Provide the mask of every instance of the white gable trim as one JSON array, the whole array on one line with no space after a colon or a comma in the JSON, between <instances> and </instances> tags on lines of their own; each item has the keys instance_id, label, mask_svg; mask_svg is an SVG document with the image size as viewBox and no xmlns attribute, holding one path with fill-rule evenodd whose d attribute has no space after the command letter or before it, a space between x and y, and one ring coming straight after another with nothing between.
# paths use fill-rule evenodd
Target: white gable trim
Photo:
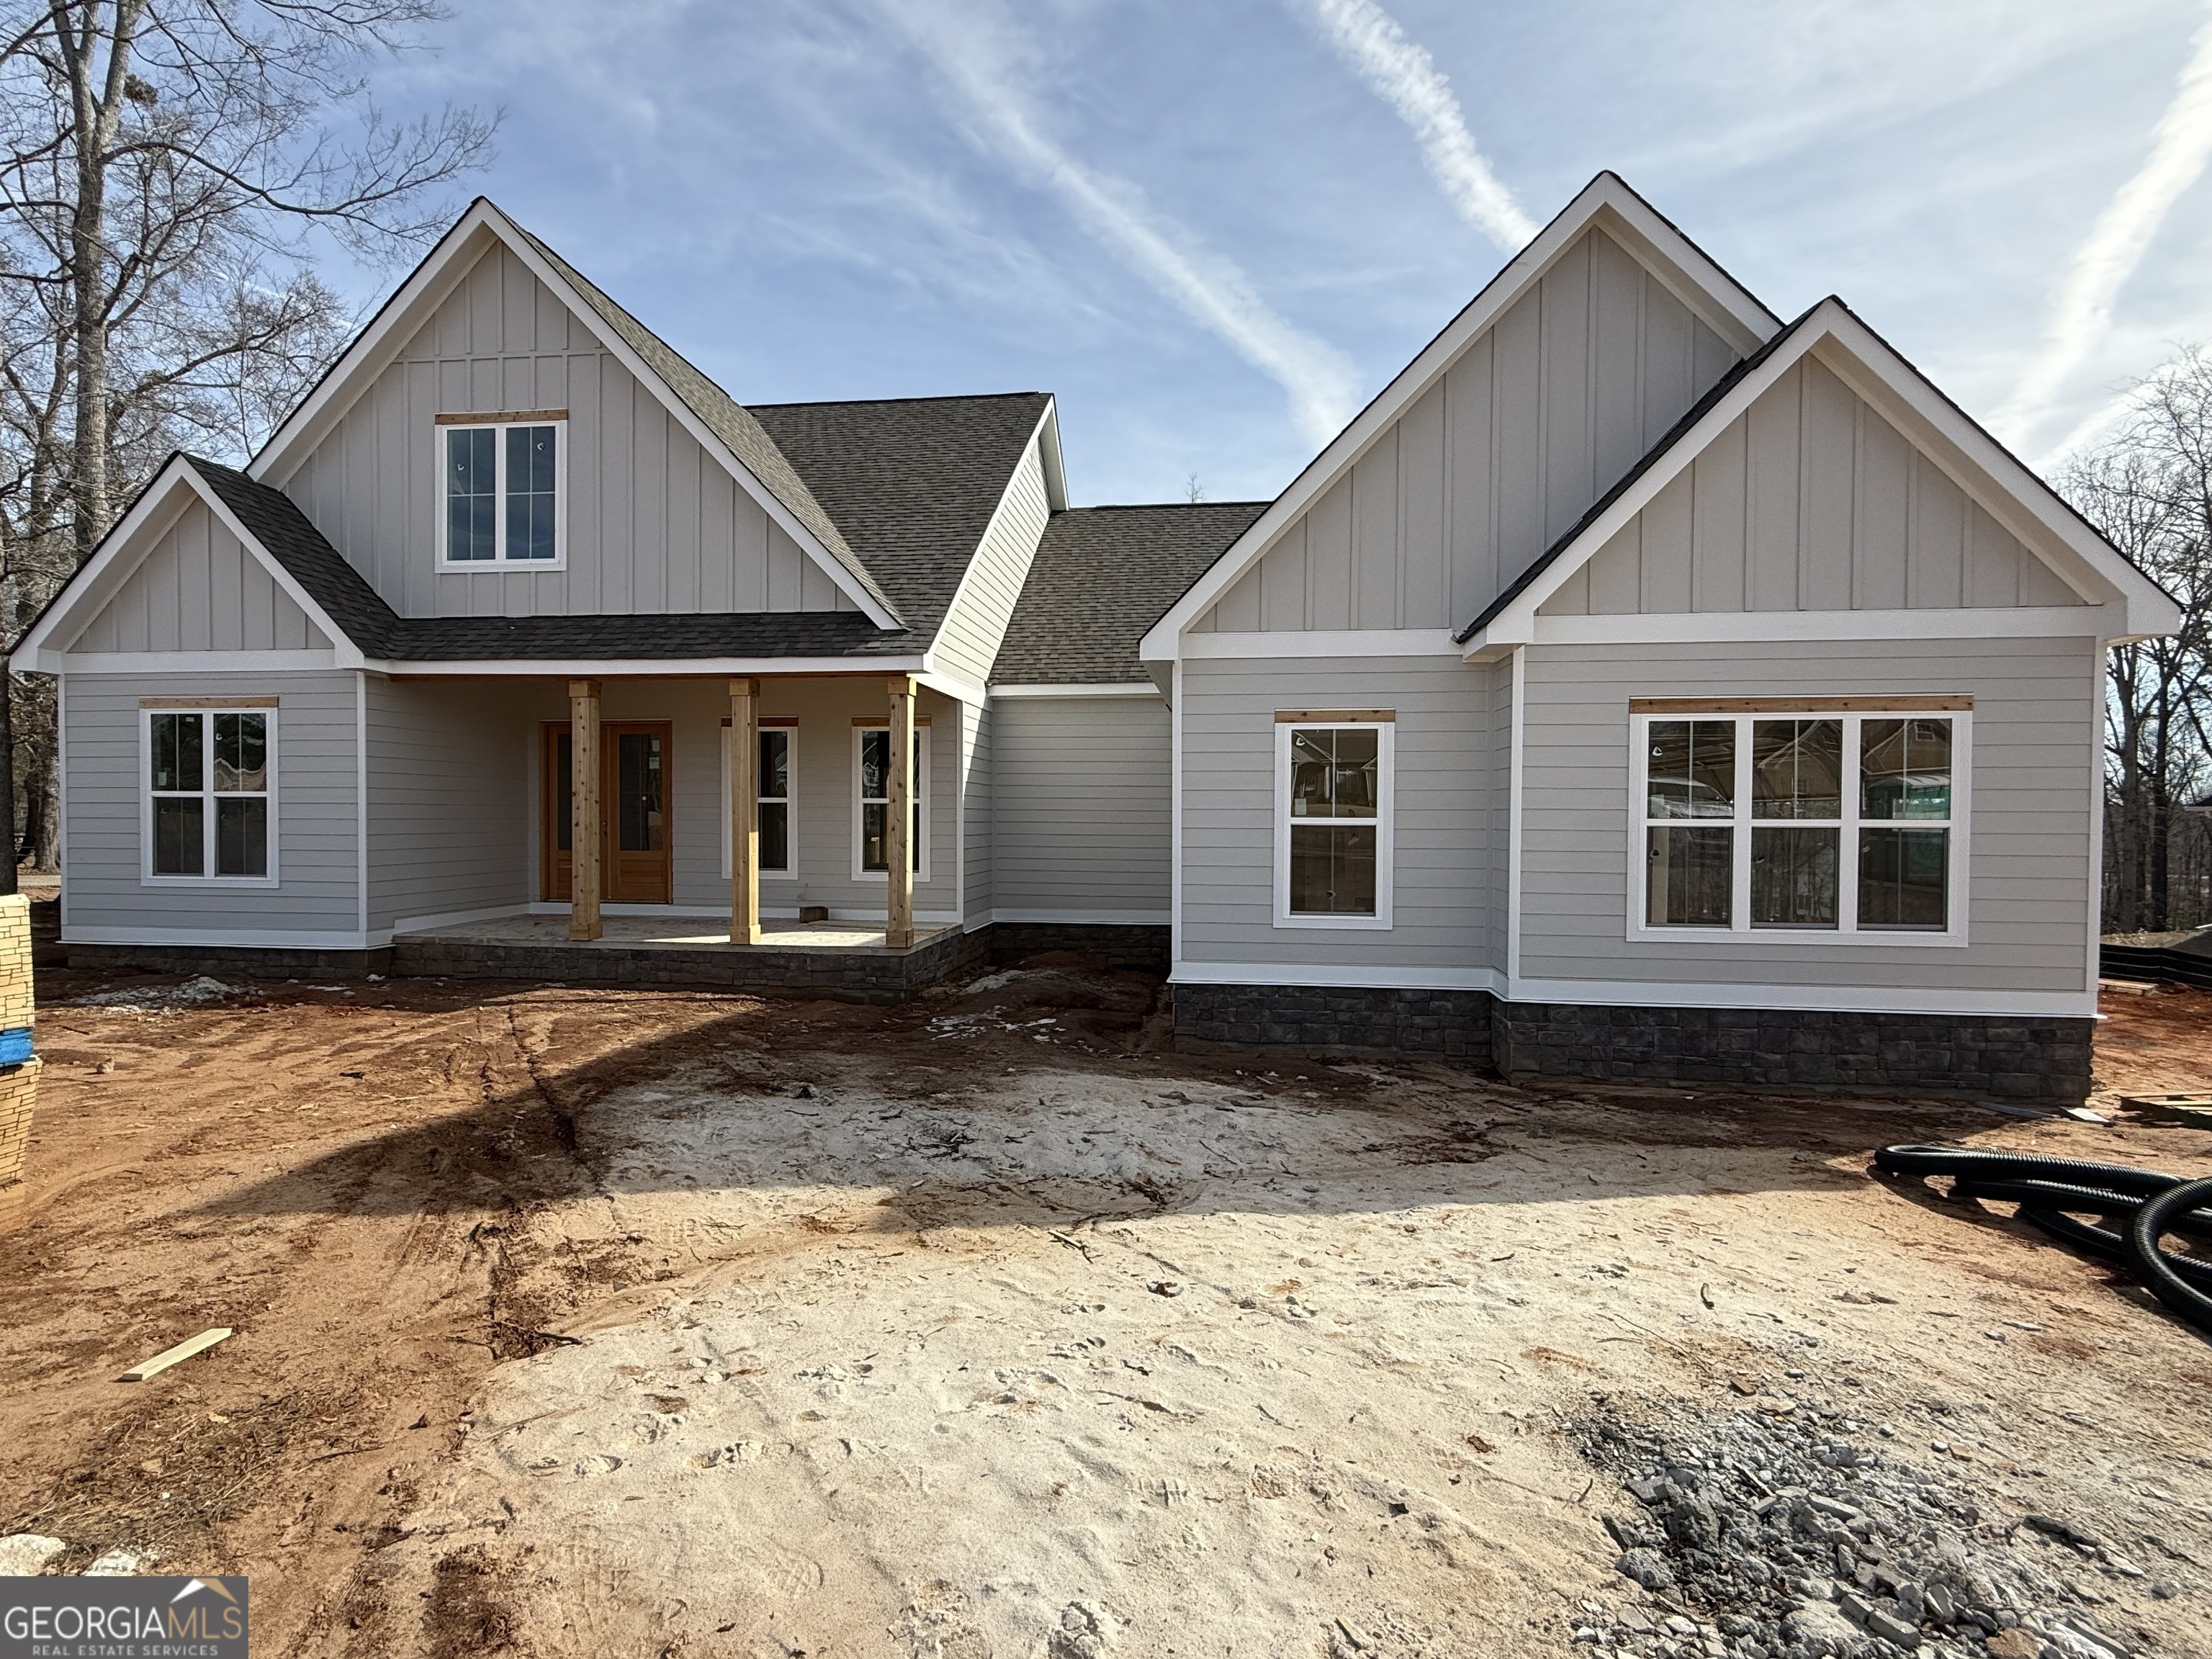
<instances>
[{"instance_id":1,"label":"white gable trim","mask_svg":"<svg viewBox=\"0 0 2212 1659\"><path fill-rule=\"evenodd\" d=\"M1143 638L1139 654L1146 662L1175 659L1183 631L1200 617L1444 374L1452 364L1594 225L1620 243L1676 297L1741 356L1748 356L1779 331L1782 322L1614 173L1601 173L1514 258L1321 453Z\"/></svg>"},{"instance_id":2,"label":"white gable trim","mask_svg":"<svg viewBox=\"0 0 2212 1659\"><path fill-rule=\"evenodd\" d=\"M2123 623L2106 637L2124 638L2172 632L2179 624L2179 607L2026 467L1948 399L1832 295L1794 325L1790 336L1747 374L1486 624L1462 635L1466 655L1489 660L1541 635L1538 610L1788 371L1811 355L1898 426L1908 441L2081 597L2087 620L2117 614ZM1977 618L2002 614L1976 611Z\"/></svg>"},{"instance_id":3,"label":"white gable trim","mask_svg":"<svg viewBox=\"0 0 2212 1659\"><path fill-rule=\"evenodd\" d=\"M362 653L275 556L271 556L183 457L175 455L104 539L94 556L27 635L12 659L18 671L59 673L82 665L71 660L69 648L113 599L168 529L196 499L234 536L332 645L329 653L315 652L319 665L353 669L363 665ZM122 662L140 653L103 653ZM250 653L260 659L272 653Z\"/></svg>"},{"instance_id":4,"label":"white gable trim","mask_svg":"<svg viewBox=\"0 0 2212 1659\"><path fill-rule=\"evenodd\" d=\"M653 393L665 409L878 628L894 630L905 625L699 418L517 230L512 221L486 198L478 198L397 291L307 398L296 408L245 469L251 477L281 488L406 343L496 242L511 252L570 310L607 351Z\"/></svg>"}]
</instances>

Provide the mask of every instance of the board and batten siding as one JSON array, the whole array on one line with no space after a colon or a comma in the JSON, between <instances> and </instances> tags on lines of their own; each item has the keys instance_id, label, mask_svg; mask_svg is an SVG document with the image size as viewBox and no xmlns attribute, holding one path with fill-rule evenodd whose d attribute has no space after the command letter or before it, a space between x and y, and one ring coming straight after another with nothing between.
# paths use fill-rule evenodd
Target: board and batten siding
<instances>
[{"instance_id":1,"label":"board and batten siding","mask_svg":"<svg viewBox=\"0 0 2212 1659\"><path fill-rule=\"evenodd\" d=\"M1520 969L1524 980L1642 983L1662 1005L1669 983L1742 984L1753 1003L1761 988L1875 987L1905 991L2081 993L2094 987L2087 908L2098 891L2091 863L2092 763L2100 685L2098 641L2089 638L1730 644L1723 659L1699 645L1526 647ZM1966 947L1787 942L1756 933L1723 943L1627 939L1632 861L1641 856L1641 829L1630 820L1630 698L1714 696L1773 697L1962 693L1973 696L1968 937Z\"/></svg>"},{"instance_id":2,"label":"board and batten siding","mask_svg":"<svg viewBox=\"0 0 2212 1659\"><path fill-rule=\"evenodd\" d=\"M1355 966L1368 969L1479 971L1504 966L1492 957L1492 672L1451 657L1185 660L1181 665L1183 825L1181 957L1186 962ZM1275 712L1279 709L1373 708L1395 710L1395 925L1387 931L1276 927L1273 920Z\"/></svg>"},{"instance_id":3,"label":"board and batten siding","mask_svg":"<svg viewBox=\"0 0 2212 1659\"><path fill-rule=\"evenodd\" d=\"M142 676L71 673L64 683L64 937L136 943L173 942L181 934L253 943L262 934L271 945L359 943L360 931L356 674L335 672ZM139 701L147 696L231 698L248 696L278 698L275 781L277 887L147 882L143 878L145 801Z\"/></svg>"},{"instance_id":4,"label":"board and batten siding","mask_svg":"<svg viewBox=\"0 0 2212 1659\"><path fill-rule=\"evenodd\" d=\"M1040 441L1033 440L1021 459L964 574L931 649L933 662L978 686L986 684L1051 514Z\"/></svg>"},{"instance_id":5,"label":"board and batten siding","mask_svg":"<svg viewBox=\"0 0 2212 1659\"><path fill-rule=\"evenodd\" d=\"M997 698L992 705L994 746L995 909L1003 916L1027 920L1116 921L1155 925L1166 921L1171 900L1171 726L1166 704L1158 697L1054 696Z\"/></svg>"},{"instance_id":6,"label":"board and batten siding","mask_svg":"<svg viewBox=\"0 0 2212 1659\"><path fill-rule=\"evenodd\" d=\"M651 392L605 349L584 321L502 245L489 251L291 475L272 479L400 615L411 617L817 611L852 609L851 602ZM566 568L550 572L507 568L454 572L439 568L437 533L442 502L434 419L439 414L566 410Z\"/></svg>"},{"instance_id":7,"label":"board and batten siding","mask_svg":"<svg viewBox=\"0 0 2212 1659\"><path fill-rule=\"evenodd\" d=\"M1787 371L1540 608L1547 616L2066 606L2085 602L1881 414L1814 356Z\"/></svg>"},{"instance_id":8,"label":"board and batten siding","mask_svg":"<svg viewBox=\"0 0 2212 1659\"><path fill-rule=\"evenodd\" d=\"M399 921L521 906L537 895L530 887L535 819L527 790L526 704L532 694L520 686L489 682L394 681L372 674L367 681L370 930L380 933Z\"/></svg>"},{"instance_id":9,"label":"board and batten siding","mask_svg":"<svg viewBox=\"0 0 2212 1659\"><path fill-rule=\"evenodd\" d=\"M67 648L87 653L328 650L332 643L273 578L265 566L199 500L194 500L155 541L139 566Z\"/></svg>"},{"instance_id":10,"label":"board and batten siding","mask_svg":"<svg viewBox=\"0 0 2212 1659\"><path fill-rule=\"evenodd\" d=\"M1446 373L1297 521L1192 629L1228 632L1444 628L1464 624L1586 511L1737 361L1736 354L1618 243L1593 227L1460 355Z\"/></svg>"}]
</instances>

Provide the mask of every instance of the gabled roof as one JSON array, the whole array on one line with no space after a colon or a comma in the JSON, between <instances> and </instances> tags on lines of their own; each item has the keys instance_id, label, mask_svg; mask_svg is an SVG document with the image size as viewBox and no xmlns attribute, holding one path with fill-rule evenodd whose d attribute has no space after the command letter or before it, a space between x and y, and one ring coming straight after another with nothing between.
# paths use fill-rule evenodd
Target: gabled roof
<instances>
[{"instance_id":1,"label":"gabled roof","mask_svg":"<svg viewBox=\"0 0 2212 1659\"><path fill-rule=\"evenodd\" d=\"M1972 500L2045 563L2088 605L2110 606L2115 612L2109 635L2130 637L2171 632L2179 625L2176 602L2033 472L1956 405L1836 296L1817 304L1719 383L1580 520L1455 637L1472 654L1496 653L1534 639L1536 611L1791 368L1811 354L1894 425Z\"/></svg>"},{"instance_id":2,"label":"gabled roof","mask_svg":"<svg viewBox=\"0 0 2212 1659\"><path fill-rule=\"evenodd\" d=\"M1422 397L1486 329L1528 291L1594 225L1623 245L1679 300L1741 356L1752 354L1779 331L1782 321L1618 176L1602 171L1523 248L1313 461L1146 635L1140 648L1146 661L1173 658L1176 640Z\"/></svg>"},{"instance_id":3,"label":"gabled roof","mask_svg":"<svg viewBox=\"0 0 2212 1659\"><path fill-rule=\"evenodd\" d=\"M281 485L495 240L503 245L571 309L614 355L861 609L883 628L899 628L902 621L836 526L740 404L489 200L479 197L433 249L247 465L254 479Z\"/></svg>"},{"instance_id":4,"label":"gabled roof","mask_svg":"<svg viewBox=\"0 0 2212 1659\"><path fill-rule=\"evenodd\" d=\"M1145 632L1266 508L1266 502L1206 502L1091 507L1056 513L1049 522L998 655L991 680L994 685L1139 684L1147 679L1136 648Z\"/></svg>"},{"instance_id":5,"label":"gabled roof","mask_svg":"<svg viewBox=\"0 0 2212 1659\"><path fill-rule=\"evenodd\" d=\"M904 621L925 641L933 639L985 532L1030 443L1053 410L1048 393L1021 393L752 406L750 416L834 520Z\"/></svg>"}]
</instances>

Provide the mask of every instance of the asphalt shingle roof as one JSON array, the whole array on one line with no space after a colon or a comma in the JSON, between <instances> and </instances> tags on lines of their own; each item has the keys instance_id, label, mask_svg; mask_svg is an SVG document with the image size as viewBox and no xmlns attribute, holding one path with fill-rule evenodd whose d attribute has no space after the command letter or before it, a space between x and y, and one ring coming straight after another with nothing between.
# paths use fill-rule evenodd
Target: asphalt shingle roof
<instances>
[{"instance_id":1,"label":"asphalt shingle roof","mask_svg":"<svg viewBox=\"0 0 2212 1659\"><path fill-rule=\"evenodd\" d=\"M1267 508L1267 502L1200 502L1073 509L1053 514L991 675L993 684L1133 684L1146 679L1137 651L1143 635Z\"/></svg>"}]
</instances>

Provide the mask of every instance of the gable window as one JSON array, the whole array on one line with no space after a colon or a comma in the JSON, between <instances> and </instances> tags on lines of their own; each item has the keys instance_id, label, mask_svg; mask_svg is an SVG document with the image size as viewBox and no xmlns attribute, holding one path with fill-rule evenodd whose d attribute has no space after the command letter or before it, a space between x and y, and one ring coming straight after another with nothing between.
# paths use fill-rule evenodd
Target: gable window
<instances>
[{"instance_id":1,"label":"gable window","mask_svg":"<svg viewBox=\"0 0 2212 1659\"><path fill-rule=\"evenodd\" d=\"M275 884L274 784L276 709L270 708L147 707L143 708L143 878L151 882L209 881Z\"/></svg>"},{"instance_id":2,"label":"gable window","mask_svg":"<svg viewBox=\"0 0 2212 1659\"><path fill-rule=\"evenodd\" d=\"M887 723L854 725L854 878L888 872L889 772L890 735ZM917 720L911 774L913 822L908 841L915 882L930 879L928 723Z\"/></svg>"},{"instance_id":3,"label":"gable window","mask_svg":"<svg viewBox=\"0 0 2212 1659\"><path fill-rule=\"evenodd\" d=\"M756 820L760 875L769 878L787 878L794 874L796 720L763 719L758 722ZM726 719L723 726L723 800L729 799L729 769L732 728ZM727 812L724 813L723 876L732 873Z\"/></svg>"},{"instance_id":4,"label":"gable window","mask_svg":"<svg viewBox=\"0 0 2212 1659\"><path fill-rule=\"evenodd\" d=\"M1632 893L1631 937L1744 936L1807 939L1846 936L1888 943L1965 943L1966 749L1971 716L1960 699L1927 700L1942 707L1884 709L1873 700L1838 699L1836 703L1874 702L1874 708L1804 706L1747 712L1661 711L1651 703L1632 714L1637 751L1632 786L1640 828L1640 890Z\"/></svg>"},{"instance_id":5,"label":"gable window","mask_svg":"<svg viewBox=\"0 0 2212 1659\"><path fill-rule=\"evenodd\" d=\"M1289 712L1276 714L1275 926L1388 929L1392 924L1392 802L1395 727L1394 711Z\"/></svg>"},{"instance_id":6,"label":"gable window","mask_svg":"<svg viewBox=\"0 0 2212 1659\"><path fill-rule=\"evenodd\" d=\"M558 568L564 556L565 411L538 411L522 416L440 416L437 426L438 461L442 482L439 533L441 566L459 570L521 564L538 568Z\"/></svg>"}]
</instances>

